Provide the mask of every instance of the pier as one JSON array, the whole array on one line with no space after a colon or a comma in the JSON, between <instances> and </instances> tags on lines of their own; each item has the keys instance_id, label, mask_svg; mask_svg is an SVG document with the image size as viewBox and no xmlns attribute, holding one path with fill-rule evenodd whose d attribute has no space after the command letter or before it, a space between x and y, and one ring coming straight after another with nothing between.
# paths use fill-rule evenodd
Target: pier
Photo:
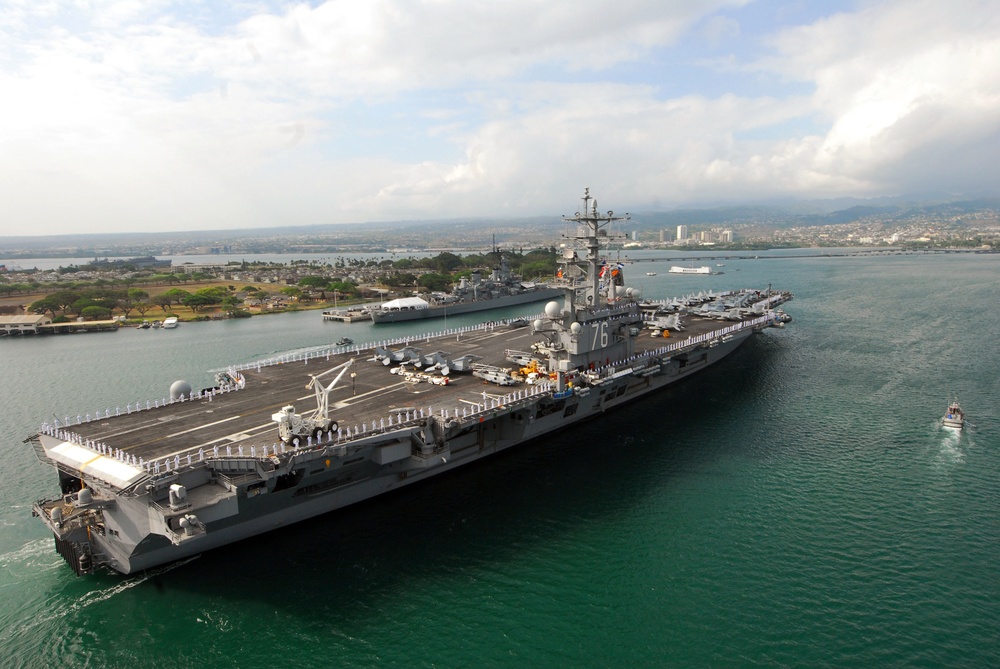
<instances>
[{"instance_id":1,"label":"pier","mask_svg":"<svg viewBox=\"0 0 1000 669\"><path fill-rule=\"evenodd\" d=\"M346 311L332 310L327 310L322 312L323 321L336 321L349 323L367 321L372 320L371 314L367 310L357 309L350 309Z\"/></svg>"}]
</instances>

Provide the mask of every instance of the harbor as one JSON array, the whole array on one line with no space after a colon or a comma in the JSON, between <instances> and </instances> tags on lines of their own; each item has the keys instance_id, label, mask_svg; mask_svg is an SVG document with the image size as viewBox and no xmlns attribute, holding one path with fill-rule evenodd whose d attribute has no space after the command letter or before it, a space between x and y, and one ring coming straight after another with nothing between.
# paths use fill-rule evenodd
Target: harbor
<instances>
[{"instance_id":1,"label":"harbor","mask_svg":"<svg viewBox=\"0 0 1000 669\"><path fill-rule=\"evenodd\" d=\"M23 410L0 415L0 426L10 447L0 452L3 471L20 475L22 483L0 487L1 584L17 604L0 613L0 643L8 655L54 662L77 656L82 633L90 664L125 667L137 652L175 666L180 661L253 663L267 650L310 662L288 639L288 626L297 628L295 644L329 648L346 667L369 664L374 650L389 663L476 657L509 667L510 650L556 656L569 640L593 658L639 663L655 659L707 666L715 654L750 653L792 665L928 653L944 662L990 666L998 659L984 622L999 614L994 601L982 598L999 546L988 531L998 460L997 421L983 399L997 373L982 332L997 328L997 313L974 307L990 297L986 278L998 272L994 256L958 255L728 263L726 275L699 278L698 289L722 291L745 285L780 285L795 292L793 325L756 336L729 359L680 385L616 410L613 420L592 420L544 438L538 448L515 449L432 482L208 553L186 563L125 577L78 578L54 549L51 535L22 502L51 494L52 474L21 441L43 418L65 420L165 398L173 379L187 379L196 390L213 385L218 370L284 356L282 367L301 369L298 397L314 405L305 375L325 370L325 351L345 334L360 345L404 341L429 353L425 337L446 329L442 320L375 327L322 321L317 311L181 326L167 338L129 329L111 337L16 337L0 348L0 362ZM452 656L448 640L419 632L428 616L454 625L470 648ZM940 417L955 394L978 428L959 432L941 428ZM184 649L146 633L149 629L213 640ZM239 591L223 584L265 569L270 586ZM873 638L857 643L846 640L859 619L877 624ZM488 314L498 321L538 317L530 306ZM448 318L447 329L480 327L483 314ZM475 634L480 626L505 627L508 636ZM234 631L253 628L254 645ZM947 303L934 286L950 285ZM594 606L595 582L604 605ZM890 586L894 596L871 596Z\"/></svg>"},{"instance_id":2,"label":"harbor","mask_svg":"<svg viewBox=\"0 0 1000 669\"><path fill-rule=\"evenodd\" d=\"M539 319L515 319L498 328L495 322L426 338L427 352L408 341L356 345L347 337L325 351L230 367L216 374L214 386L197 390L185 380L174 380L166 397L104 411L82 412L43 424L31 441L38 459L56 469L61 495L35 502L32 513L54 533L56 549L79 576L102 568L128 574L164 565L268 531L272 527L305 520L435 476L613 409L706 370L770 327L782 327L792 319L781 308L793 295L770 287L689 296L683 300L639 301L620 268L602 258L601 242L615 238L610 226L627 219L599 212L587 188L582 209L573 219L576 248L564 249L563 302L549 301ZM304 408L297 389L304 382L315 393L315 407ZM299 362L325 368L304 375ZM350 396L340 383L350 368ZM683 336L667 343L672 331Z\"/></svg>"},{"instance_id":3,"label":"harbor","mask_svg":"<svg viewBox=\"0 0 1000 669\"><path fill-rule=\"evenodd\" d=\"M997 285L1000 281L999 13L987 2L480 3L317 2L13 2L1 10L5 85L0 301L0 455L0 667L14 669L222 669L284 665L295 669L1000 668L1000 435Z\"/></svg>"}]
</instances>

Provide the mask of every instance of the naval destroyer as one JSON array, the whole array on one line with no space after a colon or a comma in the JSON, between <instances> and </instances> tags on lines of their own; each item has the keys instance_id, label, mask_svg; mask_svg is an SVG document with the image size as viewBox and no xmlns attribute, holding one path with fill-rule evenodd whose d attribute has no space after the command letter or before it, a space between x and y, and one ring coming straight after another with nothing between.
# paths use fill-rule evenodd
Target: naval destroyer
<instances>
[{"instance_id":1,"label":"naval destroyer","mask_svg":"<svg viewBox=\"0 0 1000 669\"><path fill-rule=\"evenodd\" d=\"M624 283L622 266L602 257L601 243L614 238L612 226L628 217L600 211L587 190L581 211L564 219L570 228L562 249L563 302L551 301L534 321L494 322L442 336L335 347L319 353L299 354L233 367L218 376L214 387L196 391L175 381L170 398L46 422L30 440L39 458L57 471L59 494L33 504L33 512L55 535L55 547L78 575L108 569L127 574L185 558L414 483L592 417L691 376L726 357L756 333L791 320L779 307L793 296L780 290L739 290L660 302L638 301Z\"/></svg>"},{"instance_id":2,"label":"naval destroyer","mask_svg":"<svg viewBox=\"0 0 1000 669\"><path fill-rule=\"evenodd\" d=\"M542 283L524 282L512 272L506 258L501 252L494 250L494 254L500 256L499 266L492 269L490 276L483 278L481 270L474 270L469 278L462 278L450 293L430 294L430 301L420 297L405 297L386 302L368 310L374 323L391 323L430 318L443 317L513 306L548 300L562 296L562 290Z\"/></svg>"}]
</instances>

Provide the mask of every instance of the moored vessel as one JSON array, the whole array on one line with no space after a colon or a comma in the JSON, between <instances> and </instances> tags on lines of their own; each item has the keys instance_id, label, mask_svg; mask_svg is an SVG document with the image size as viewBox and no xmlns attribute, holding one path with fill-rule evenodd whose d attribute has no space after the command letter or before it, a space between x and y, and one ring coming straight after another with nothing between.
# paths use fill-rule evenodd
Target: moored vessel
<instances>
[{"instance_id":1,"label":"moored vessel","mask_svg":"<svg viewBox=\"0 0 1000 669\"><path fill-rule=\"evenodd\" d=\"M609 227L628 218L601 212L587 190L581 212L564 219L570 227L562 258L562 303L550 301L536 320L466 327L437 335L343 346L235 366L220 374L214 387L196 391L182 382L173 383L170 401L127 404L124 409L84 412L46 422L31 440L40 459L56 468L60 494L37 502L32 510L54 534L56 548L79 575L105 567L126 574L177 560L330 511L423 480L611 410L691 376L725 358L755 334L789 320L779 307L793 297L788 292L746 289L690 299L672 322L658 323L656 314L673 310L673 303L637 302L618 264L610 273L601 257L601 243L614 238ZM695 311L699 303L721 302L729 311L724 320L713 310ZM303 382L313 393L303 400ZM678 334L664 340L664 328Z\"/></svg>"},{"instance_id":2,"label":"moored vessel","mask_svg":"<svg viewBox=\"0 0 1000 669\"><path fill-rule=\"evenodd\" d=\"M370 318L376 323L392 323L463 314L514 306L553 299L562 295L562 290L543 283L527 282L512 273L506 257L496 249L493 253L500 257L499 265L492 269L490 276L484 278L480 270L473 271L470 278L462 278L450 293L433 293L424 297L414 296L395 299L369 309Z\"/></svg>"}]
</instances>

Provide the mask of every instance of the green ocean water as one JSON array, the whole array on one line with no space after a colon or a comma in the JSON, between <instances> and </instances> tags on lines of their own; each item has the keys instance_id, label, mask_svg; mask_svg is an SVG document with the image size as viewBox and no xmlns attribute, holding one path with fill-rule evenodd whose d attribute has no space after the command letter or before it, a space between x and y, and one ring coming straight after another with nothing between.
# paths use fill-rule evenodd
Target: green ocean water
<instances>
[{"instance_id":1,"label":"green ocean water","mask_svg":"<svg viewBox=\"0 0 1000 669\"><path fill-rule=\"evenodd\" d=\"M626 269L645 295L665 297L699 290L772 285L797 295L785 309L796 318L786 329L766 332L702 375L585 424L394 494L142 575L77 578L54 551L51 538L29 510L33 500L57 492L55 471L40 464L24 440L45 420L164 395L174 378L207 385L216 369L286 350L328 344L346 334L358 342L444 324L376 326L322 323L317 312L182 326L172 331L138 331L0 341L3 399L0 419L0 667L239 667L271 665L306 667L550 667L707 666L868 667L1000 666L1000 358L998 354L1000 255L964 255L730 260L719 277L678 277L645 262ZM956 395L974 427L959 434L940 428L939 418Z\"/></svg>"}]
</instances>

